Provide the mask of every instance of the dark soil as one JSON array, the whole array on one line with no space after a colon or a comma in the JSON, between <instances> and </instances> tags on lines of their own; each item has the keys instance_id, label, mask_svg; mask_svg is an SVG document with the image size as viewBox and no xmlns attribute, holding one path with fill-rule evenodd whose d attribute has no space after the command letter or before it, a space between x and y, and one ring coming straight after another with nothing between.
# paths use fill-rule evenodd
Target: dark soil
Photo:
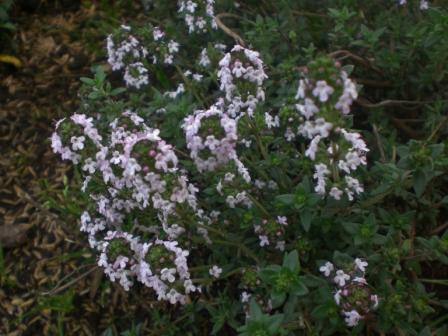
<instances>
[{"instance_id":1,"label":"dark soil","mask_svg":"<svg viewBox=\"0 0 448 336\"><path fill-rule=\"evenodd\" d=\"M21 1L23 7L15 6L12 16L18 27L9 50L0 49L0 53L12 54L20 59L24 65L18 69L0 62L0 241L3 245L0 249L0 335L98 335L109 327L116 331L114 323L118 320L131 322L139 314L129 301L126 292L102 282L102 272L95 267L95 258L87 246L86 239L78 234L76 218L68 213L53 212L47 209L45 202L62 205L70 201L70 197L60 192L70 184L64 184L64 176L72 175L70 168L51 152L49 139L56 120L69 115L77 109L77 94L80 84L79 77L90 75L90 66L100 60L95 53L90 52L80 37L87 35L98 42L105 37L89 28L88 22L98 16L99 9L93 5L87 8L82 7L75 1Z\"/></svg>"}]
</instances>

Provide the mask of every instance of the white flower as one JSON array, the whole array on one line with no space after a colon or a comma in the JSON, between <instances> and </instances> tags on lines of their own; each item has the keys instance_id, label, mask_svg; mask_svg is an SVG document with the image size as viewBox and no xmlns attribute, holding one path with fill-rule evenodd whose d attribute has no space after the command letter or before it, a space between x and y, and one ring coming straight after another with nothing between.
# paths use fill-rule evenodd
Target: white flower
<instances>
[{"instance_id":1,"label":"white flower","mask_svg":"<svg viewBox=\"0 0 448 336\"><path fill-rule=\"evenodd\" d=\"M204 75L198 74L193 74L193 80L198 81L196 82L200 82L202 80L203 76Z\"/></svg>"},{"instance_id":2,"label":"white flower","mask_svg":"<svg viewBox=\"0 0 448 336\"><path fill-rule=\"evenodd\" d=\"M84 148L84 144L85 138L84 136L76 137L77 136L72 136L71 138L72 148L74 151L81 150Z\"/></svg>"},{"instance_id":3,"label":"white flower","mask_svg":"<svg viewBox=\"0 0 448 336\"><path fill-rule=\"evenodd\" d=\"M309 98L307 98L305 99L305 103L304 105L300 104L296 104L295 106L298 112L300 112L307 120L309 119L317 113L319 112L319 111L318 107L314 104L313 100Z\"/></svg>"},{"instance_id":4,"label":"white flower","mask_svg":"<svg viewBox=\"0 0 448 336\"><path fill-rule=\"evenodd\" d=\"M332 187L329 193L330 196L332 197L336 200L340 200L343 193L343 191L342 191L336 187Z\"/></svg>"},{"instance_id":5,"label":"white flower","mask_svg":"<svg viewBox=\"0 0 448 336\"><path fill-rule=\"evenodd\" d=\"M359 258L356 258L354 262L355 262L355 264L356 268L362 272L365 272L366 269L365 269L368 265L369 264L365 261L363 261Z\"/></svg>"},{"instance_id":6,"label":"white flower","mask_svg":"<svg viewBox=\"0 0 448 336\"><path fill-rule=\"evenodd\" d=\"M246 303L249 302L251 295L251 294L245 291L244 290L241 294L241 301L242 303Z\"/></svg>"},{"instance_id":7,"label":"white flower","mask_svg":"<svg viewBox=\"0 0 448 336\"><path fill-rule=\"evenodd\" d=\"M266 245L269 245L270 244L267 236L265 235L261 235L259 236L260 242L260 246L262 247Z\"/></svg>"},{"instance_id":8,"label":"white flower","mask_svg":"<svg viewBox=\"0 0 448 336\"><path fill-rule=\"evenodd\" d=\"M327 85L326 81L325 80L321 80L316 82L316 85L312 92L312 93L315 97L319 97L320 102L326 102L331 94L335 91L334 90L331 86Z\"/></svg>"},{"instance_id":9,"label":"white flower","mask_svg":"<svg viewBox=\"0 0 448 336\"><path fill-rule=\"evenodd\" d=\"M215 265L210 269L209 270L209 274L214 277L217 278L219 278L222 272L222 268L221 268L216 265Z\"/></svg>"},{"instance_id":10,"label":"white flower","mask_svg":"<svg viewBox=\"0 0 448 336\"><path fill-rule=\"evenodd\" d=\"M153 32L153 37L155 41L157 41L163 38L165 34L159 27L154 27Z\"/></svg>"},{"instance_id":11,"label":"white flower","mask_svg":"<svg viewBox=\"0 0 448 336\"><path fill-rule=\"evenodd\" d=\"M367 285L367 282L365 278L361 277L355 277L352 281L357 283Z\"/></svg>"},{"instance_id":12,"label":"white flower","mask_svg":"<svg viewBox=\"0 0 448 336\"><path fill-rule=\"evenodd\" d=\"M356 310L351 310L353 311L345 312L345 311L343 312L345 316L345 321L348 327L353 327L359 324L359 320L363 318Z\"/></svg>"},{"instance_id":13,"label":"white flower","mask_svg":"<svg viewBox=\"0 0 448 336\"><path fill-rule=\"evenodd\" d=\"M350 277L347 273L346 275L343 270L338 270L336 271L336 275L334 278L334 282L341 287L345 286L346 282L347 281L351 278Z\"/></svg>"},{"instance_id":14,"label":"white flower","mask_svg":"<svg viewBox=\"0 0 448 336\"><path fill-rule=\"evenodd\" d=\"M170 42L168 44L168 49L169 53L174 54L172 53L177 53L179 50L179 43L172 40L170 40Z\"/></svg>"},{"instance_id":15,"label":"white flower","mask_svg":"<svg viewBox=\"0 0 448 336\"><path fill-rule=\"evenodd\" d=\"M194 292L199 289L197 287L193 285L192 280L188 279L189 280L185 280L184 283L185 293L188 294L191 292Z\"/></svg>"},{"instance_id":16,"label":"white flower","mask_svg":"<svg viewBox=\"0 0 448 336\"><path fill-rule=\"evenodd\" d=\"M324 265L319 268L319 271L323 273L324 273L325 276L328 277L334 269L334 265L330 262L327 261Z\"/></svg>"},{"instance_id":17,"label":"white flower","mask_svg":"<svg viewBox=\"0 0 448 336\"><path fill-rule=\"evenodd\" d=\"M284 251L285 249L285 241L279 241L276 243L276 247L275 248L280 251Z\"/></svg>"},{"instance_id":18,"label":"white flower","mask_svg":"<svg viewBox=\"0 0 448 336\"><path fill-rule=\"evenodd\" d=\"M85 160L85 163L83 167L81 168L85 171L87 171L91 174L93 174L95 172L96 168L96 163L90 158L89 158Z\"/></svg>"},{"instance_id":19,"label":"white flower","mask_svg":"<svg viewBox=\"0 0 448 336\"><path fill-rule=\"evenodd\" d=\"M279 117L277 116L273 117L268 113L266 111L265 116L265 125L270 129L275 127L279 127L280 125Z\"/></svg>"},{"instance_id":20,"label":"white flower","mask_svg":"<svg viewBox=\"0 0 448 336\"><path fill-rule=\"evenodd\" d=\"M176 269L174 268L167 269L169 268L163 268L161 271L161 280L166 280L170 283L173 283L175 280Z\"/></svg>"},{"instance_id":21,"label":"white flower","mask_svg":"<svg viewBox=\"0 0 448 336\"><path fill-rule=\"evenodd\" d=\"M126 66L124 77L123 77L125 81L127 86L138 88L149 83L149 80L148 71L141 62L136 62Z\"/></svg>"},{"instance_id":22,"label":"white flower","mask_svg":"<svg viewBox=\"0 0 448 336\"><path fill-rule=\"evenodd\" d=\"M339 291L338 289L334 295L334 299L337 305L340 305L341 293L342 292L339 288Z\"/></svg>"},{"instance_id":23,"label":"white flower","mask_svg":"<svg viewBox=\"0 0 448 336\"><path fill-rule=\"evenodd\" d=\"M184 84L180 83L175 91L168 91L164 93L164 95L170 97L168 98L174 99L178 97L180 95L185 92L185 89Z\"/></svg>"},{"instance_id":24,"label":"white flower","mask_svg":"<svg viewBox=\"0 0 448 336\"><path fill-rule=\"evenodd\" d=\"M203 67L207 67L209 66L211 62L209 58L207 53L207 49L205 47L201 52L199 60L199 65Z\"/></svg>"},{"instance_id":25,"label":"white flower","mask_svg":"<svg viewBox=\"0 0 448 336\"><path fill-rule=\"evenodd\" d=\"M305 98L305 90L306 86L305 85L305 81L300 79L298 89L295 98L296 100Z\"/></svg>"},{"instance_id":26,"label":"white flower","mask_svg":"<svg viewBox=\"0 0 448 336\"><path fill-rule=\"evenodd\" d=\"M287 226L288 225L287 221L287 217L285 216L277 216L277 223L281 225Z\"/></svg>"},{"instance_id":27,"label":"white flower","mask_svg":"<svg viewBox=\"0 0 448 336\"><path fill-rule=\"evenodd\" d=\"M317 135L312 139L308 148L305 152L305 156L309 157L310 159L314 161L316 157L316 154L318 150L318 146L321 139L321 136Z\"/></svg>"},{"instance_id":28,"label":"white flower","mask_svg":"<svg viewBox=\"0 0 448 336\"><path fill-rule=\"evenodd\" d=\"M420 9L422 10L426 10L429 8L429 4L428 1L424 0L421 0L420 3Z\"/></svg>"}]
</instances>

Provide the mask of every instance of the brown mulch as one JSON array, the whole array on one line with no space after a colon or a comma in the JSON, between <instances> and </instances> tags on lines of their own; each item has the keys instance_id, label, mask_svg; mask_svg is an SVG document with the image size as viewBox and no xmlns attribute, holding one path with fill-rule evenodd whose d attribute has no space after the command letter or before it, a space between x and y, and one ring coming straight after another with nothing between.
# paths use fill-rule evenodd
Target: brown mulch
<instances>
[{"instance_id":1,"label":"brown mulch","mask_svg":"<svg viewBox=\"0 0 448 336\"><path fill-rule=\"evenodd\" d=\"M71 186L63 177L72 175L70 168L51 152L49 139L56 119L73 113L77 107L77 92L80 85L79 77L89 75L89 68L95 61L96 55L86 54L86 47L72 36L81 36L73 33L86 28L85 22L89 15L93 15L95 8L61 11L31 14L19 11L17 20L21 22L15 37L19 57L24 65L19 69L13 69L0 63L0 244L0 335L98 335L110 326L116 331L114 323L118 317L131 320L137 308L129 304L127 294L102 280L101 272L95 267L95 259L82 236L78 233L76 220L73 215L48 209L45 202L62 205L70 203L70 192L66 195L60 191Z\"/></svg>"}]
</instances>

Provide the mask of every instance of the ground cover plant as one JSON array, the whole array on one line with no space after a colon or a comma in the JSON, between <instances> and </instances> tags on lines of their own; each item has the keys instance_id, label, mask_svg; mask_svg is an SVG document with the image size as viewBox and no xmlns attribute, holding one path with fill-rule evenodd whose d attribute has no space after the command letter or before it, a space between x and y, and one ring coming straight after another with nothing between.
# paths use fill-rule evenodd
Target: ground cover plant
<instances>
[{"instance_id":1,"label":"ground cover plant","mask_svg":"<svg viewBox=\"0 0 448 336\"><path fill-rule=\"evenodd\" d=\"M151 329L140 332L158 335L192 334L288 335L379 334L414 335L446 335L448 239L447 222L447 87L448 9L442 1L388 1L380 2L344 1L208 1L144 2L145 15L142 19L123 22L105 41L107 63L94 66L92 78L83 77L78 110L57 122L51 141L53 151L74 164L82 197L78 199L80 227L108 279L141 300L150 301L153 309L148 312Z\"/></svg>"}]
</instances>

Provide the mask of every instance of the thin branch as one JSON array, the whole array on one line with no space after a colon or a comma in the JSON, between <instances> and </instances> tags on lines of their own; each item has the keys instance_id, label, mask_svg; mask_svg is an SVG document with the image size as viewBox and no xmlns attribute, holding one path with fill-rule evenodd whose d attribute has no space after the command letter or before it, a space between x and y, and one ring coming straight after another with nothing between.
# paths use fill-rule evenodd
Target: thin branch
<instances>
[{"instance_id":1,"label":"thin branch","mask_svg":"<svg viewBox=\"0 0 448 336\"><path fill-rule=\"evenodd\" d=\"M430 232L430 235L436 235L441 232L447 228L448 228L448 221L443 224L437 227Z\"/></svg>"},{"instance_id":2,"label":"thin branch","mask_svg":"<svg viewBox=\"0 0 448 336\"><path fill-rule=\"evenodd\" d=\"M317 17L324 18L329 17L325 14L317 13L307 11L291 10L291 12L293 15L300 16Z\"/></svg>"},{"instance_id":3,"label":"thin branch","mask_svg":"<svg viewBox=\"0 0 448 336\"><path fill-rule=\"evenodd\" d=\"M373 133L374 133L378 148L380 153L381 161L383 163L387 162L386 161L385 153L383 147L379 133L377 126L374 123L373 125Z\"/></svg>"},{"instance_id":4,"label":"thin branch","mask_svg":"<svg viewBox=\"0 0 448 336\"><path fill-rule=\"evenodd\" d=\"M369 79L357 78L353 78L355 82L364 85L374 87L379 87L386 88L393 87L393 85L391 82L387 81L381 81Z\"/></svg>"},{"instance_id":5,"label":"thin branch","mask_svg":"<svg viewBox=\"0 0 448 336\"><path fill-rule=\"evenodd\" d=\"M56 285L56 287L51 290L47 292L43 292L40 294L45 295L53 295L63 291L64 290L70 287L78 282L99 268L96 265L91 268L91 269L74 279L62 286Z\"/></svg>"},{"instance_id":6,"label":"thin branch","mask_svg":"<svg viewBox=\"0 0 448 336\"><path fill-rule=\"evenodd\" d=\"M328 54L328 57L329 56L336 59L340 61L341 60L348 58L350 58L359 63L364 65L369 68L370 68L380 75L384 75L382 71L373 65L370 61L355 54L347 50L338 50Z\"/></svg>"},{"instance_id":7,"label":"thin branch","mask_svg":"<svg viewBox=\"0 0 448 336\"><path fill-rule=\"evenodd\" d=\"M427 143L428 143L433 139L440 129L442 129L448 121L448 117L445 117L443 121L440 122L427 139L426 142Z\"/></svg>"},{"instance_id":8,"label":"thin branch","mask_svg":"<svg viewBox=\"0 0 448 336\"><path fill-rule=\"evenodd\" d=\"M408 135L409 137L414 138L419 138L423 135L421 134L423 133L415 131L414 129L408 126L403 122L399 119L395 118L391 118L392 123L398 128Z\"/></svg>"},{"instance_id":9,"label":"thin branch","mask_svg":"<svg viewBox=\"0 0 448 336\"><path fill-rule=\"evenodd\" d=\"M420 101L398 100L389 100L391 99L386 100L376 103L372 103L370 102L366 99L362 98L358 98L356 101L358 104L364 107L370 108L374 108L390 106L400 106L405 105L414 106L418 106L428 103L424 101Z\"/></svg>"},{"instance_id":10,"label":"thin branch","mask_svg":"<svg viewBox=\"0 0 448 336\"><path fill-rule=\"evenodd\" d=\"M222 30L228 35L234 39L240 45L244 47L246 46L245 42L239 35L224 24L221 20L221 19L231 17L241 19L241 17L237 15L229 13L220 13L215 16L215 21L220 29Z\"/></svg>"}]
</instances>

